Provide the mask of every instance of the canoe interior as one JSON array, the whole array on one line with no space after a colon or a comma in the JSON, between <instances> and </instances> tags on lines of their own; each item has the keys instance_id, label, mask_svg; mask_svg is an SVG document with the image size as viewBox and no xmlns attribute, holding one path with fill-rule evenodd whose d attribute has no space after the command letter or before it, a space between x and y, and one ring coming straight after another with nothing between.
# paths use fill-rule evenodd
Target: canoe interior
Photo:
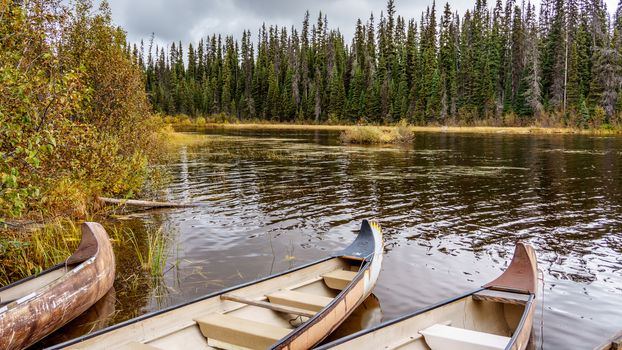
<instances>
[{"instance_id":1,"label":"canoe interior","mask_svg":"<svg viewBox=\"0 0 622 350\"><path fill-rule=\"evenodd\" d=\"M334 349L377 349L426 350L430 349L425 339L419 332L431 326L438 324L507 337L511 337L518 328L526 305L486 300L476 300L470 295L444 305L403 320L350 340L334 347Z\"/></svg>"},{"instance_id":2,"label":"canoe interior","mask_svg":"<svg viewBox=\"0 0 622 350\"><path fill-rule=\"evenodd\" d=\"M201 320L218 318L222 315L235 321L230 325L242 327L246 320L254 322L263 327L283 331L288 334L310 318L302 316L251 305L241 302L226 300L219 295L213 297L195 302L160 314L137 321L76 344L69 348L79 348L102 349L111 347L125 349L220 349L265 348L265 346L229 346L226 340L210 338L209 343L221 345L218 347L210 346L202 330ZM270 303L269 295L291 291L307 296L306 300L316 299L329 301L339 294L340 290L335 288L335 283L322 276L336 272L351 272L354 276L364 263L359 260L340 258L333 258L292 272L224 293L239 298ZM276 332L272 335L277 340L283 337L281 333ZM236 337L245 337L244 333L236 332ZM305 308L297 304L296 308ZM306 308L307 312L312 308Z\"/></svg>"},{"instance_id":3,"label":"canoe interior","mask_svg":"<svg viewBox=\"0 0 622 350\"><path fill-rule=\"evenodd\" d=\"M0 290L0 306L4 305L28 295L58 279L67 273L71 269L63 265L58 265L34 277L23 280L7 286Z\"/></svg>"}]
</instances>

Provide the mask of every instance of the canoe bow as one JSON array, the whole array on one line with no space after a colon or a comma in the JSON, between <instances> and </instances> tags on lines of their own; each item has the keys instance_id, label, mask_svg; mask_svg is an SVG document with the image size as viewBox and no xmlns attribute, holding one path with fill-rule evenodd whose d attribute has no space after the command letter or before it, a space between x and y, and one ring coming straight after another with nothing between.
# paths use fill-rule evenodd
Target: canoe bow
<instances>
[{"instance_id":1,"label":"canoe bow","mask_svg":"<svg viewBox=\"0 0 622 350\"><path fill-rule=\"evenodd\" d=\"M78 248L65 262L45 271L37 276L32 276L1 288L0 292L6 292L12 289L26 288L29 283L36 283L37 278L60 269L68 269L60 277L47 284L41 286L0 308L0 349L20 349L25 348L35 343L81 314L98 301L113 285L115 273L115 263L113 250L105 230L99 223L88 222L81 225L82 239Z\"/></svg>"}]
</instances>

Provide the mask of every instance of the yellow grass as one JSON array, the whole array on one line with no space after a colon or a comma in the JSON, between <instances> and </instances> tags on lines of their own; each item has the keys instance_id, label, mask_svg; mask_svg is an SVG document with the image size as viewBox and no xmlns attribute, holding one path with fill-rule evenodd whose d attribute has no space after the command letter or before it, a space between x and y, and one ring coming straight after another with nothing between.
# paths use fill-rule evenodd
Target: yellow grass
<instances>
[{"instance_id":1,"label":"yellow grass","mask_svg":"<svg viewBox=\"0 0 622 350\"><path fill-rule=\"evenodd\" d=\"M401 124L400 126L388 128L384 128L372 126L359 126L347 128L341 132L340 137L341 143L352 144L387 144L408 143L412 142L414 135L410 127Z\"/></svg>"},{"instance_id":2,"label":"yellow grass","mask_svg":"<svg viewBox=\"0 0 622 350\"><path fill-rule=\"evenodd\" d=\"M620 134L621 130L593 129L559 128L555 127L549 128L533 126L529 127L501 127L479 126L410 126L411 130L416 133L455 133L478 134L573 134L596 135L613 135ZM305 124L271 123L241 123L237 124L227 123L208 123L201 127L210 128L240 129L275 130L315 130L342 131L357 128L357 126L351 125L325 125ZM392 126L376 126L377 130L388 131L397 128Z\"/></svg>"}]
</instances>

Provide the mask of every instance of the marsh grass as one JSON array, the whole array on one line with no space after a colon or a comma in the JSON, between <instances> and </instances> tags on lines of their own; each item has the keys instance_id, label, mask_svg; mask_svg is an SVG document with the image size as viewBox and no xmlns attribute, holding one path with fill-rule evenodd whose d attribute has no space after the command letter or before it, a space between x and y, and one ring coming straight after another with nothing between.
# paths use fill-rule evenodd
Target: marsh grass
<instances>
[{"instance_id":1,"label":"marsh grass","mask_svg":"<svg viewBox=\"0 0 622 350\"><path fill-rule=\"evenodd\" d=\"M7 232L2 234L0 240L0 285L5 285L34 274L40 273L44 270L63 261L74 252L81 240L81 232L79 226L68 220L58 220L30 233Z\"/></svg>"},{"instance_id":2,"label":"marsh grass","mask_svg":"<svg viewBox=\"0 0 622 350\"><path fill-rule=\"evenodd\" d=\"M167 260L169 251L169 245L167 240L161 229L147 231L145 245L141 245L139 240L132 230L128 232L128 238L134 249L134 252L143 270L149 273L151 277L159 277L163 275Z\"/></svg>"},{"instance_id":3,"label":"marsh grass","mask_svg":"<svg viewBox=\"0 0 622 350\"><path fill-rule=\"evenodd\" d=\"M0 286L7 285L31 275L36 275L53 266L64 261L77 249L82 237L80 225L72 221L59 219L31 232L5 231L0 231ZM106 228L116 253L124 253L118 249L123 246L130 246L129 255L135 255L140 265L140 269L149 273L150 277L158 277L163 275L167 259L169 246L167 238L161 229L147 229L142 240L133 231L127 228L121 229L114 226Z\"/></svg>"},{"instance_id":4,"label":"marsh grass","mask_svg":"<svg viewBox=\"0 0 622 350\"><path fill-rule=\"evenodd\" d=\"M340 135L341 142L345 144L404 144L413 142L414 136L411 127L405 124L401 124L396 127L386 128L388 127L364 126L358 126L349 128L343 131Z\"/></svg>"},{"instance_id":5,"label":"marsh grass","mask_svg":"<svg viewBox=\"0 0 622 350\"><path fill-rule=\"evenodd\" d=\"M436 125L418 126L410 126L409 129L415 133L455 133L478 134L489 134L493 133L506 134L575 134L598 135L614 135L622 133L622 128L608 125L604 125L599 128L584 129L580 128L562 127L552 127L543 125L521 126L461 125L453 125L449 126ZM344 131L357 127L352 125L335 125L304 123L274 123L263 121L246 121L243 123L223 123L213 122L208 120L205 124L188 124L174 123L175 126L193 126L199 129L204 128L240 129L257 130L311 130ZM375 126L381 129L388 129L393 128L392 126Z\"/></svg>"}]
</instances>

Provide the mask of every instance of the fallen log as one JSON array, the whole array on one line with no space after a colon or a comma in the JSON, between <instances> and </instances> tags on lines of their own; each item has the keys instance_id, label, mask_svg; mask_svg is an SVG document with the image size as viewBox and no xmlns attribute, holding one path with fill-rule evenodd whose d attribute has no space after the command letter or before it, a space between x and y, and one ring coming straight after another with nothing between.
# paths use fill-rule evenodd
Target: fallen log
<instances>
[{"instance_id":1,"label":"fallen log","mask_svg":"<svg viewBox=\"0 0 622 350\"><path fill-rule=\"evenodd\" d=\"M124 206L126 205L129 206L146 207L153 208L182 208L195 207L200 204L194 203L179 203L167 202L149 201L141 200L121 199L102 197L98 197L98 200L106 204L112 204Z\"/></svg>"}]
</instances>

